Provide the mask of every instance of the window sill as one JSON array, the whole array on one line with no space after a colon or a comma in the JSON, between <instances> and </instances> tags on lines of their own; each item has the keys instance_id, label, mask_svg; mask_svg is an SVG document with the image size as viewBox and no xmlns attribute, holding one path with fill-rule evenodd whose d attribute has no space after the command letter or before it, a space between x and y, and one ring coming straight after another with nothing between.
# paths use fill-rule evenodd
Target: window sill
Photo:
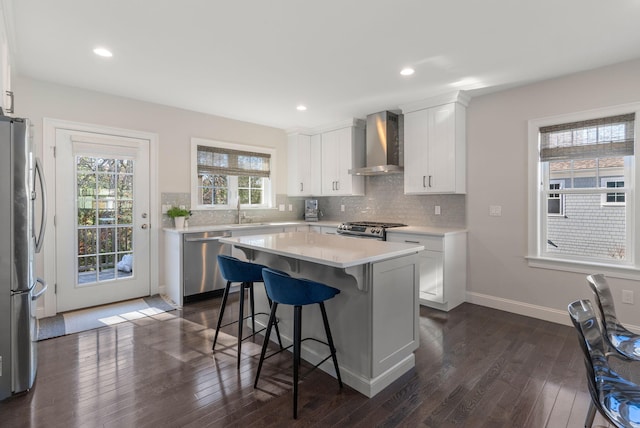
<instances>
[{"instance_id":1,"label":"window sill","mask_svg":"<svg viewBox=\"0 0 640 428\"><path fill-rule=\"evenodd\" d=\"M555 270L578 273L587 274L601 273L609 277L634 280L640 280L640 268L630 265L615 265L611 264L581 261L573 261L533 256L526 256L529 267Z\"/></svg>"}]
</instances>

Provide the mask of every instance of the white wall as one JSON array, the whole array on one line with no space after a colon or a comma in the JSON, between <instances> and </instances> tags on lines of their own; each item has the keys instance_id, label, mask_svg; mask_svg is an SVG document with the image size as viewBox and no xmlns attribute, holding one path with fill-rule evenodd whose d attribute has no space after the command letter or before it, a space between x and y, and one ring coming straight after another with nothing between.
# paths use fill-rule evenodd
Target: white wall
<instances>
[{"instance_id":1,"label":"white wall","mask_svg":"<svg viewBox=\"0 0 640 428\"><path fill-rule=\"evenodd\" d=\"M33 134L38 153L42 158L43 117L154 133L159 136L158 159L158 192L190 192L190 138L195 137L276 148L277 159L275 178L276 192L287 193L287 162L286 135L283 130L225 118L168 107L66 86L62 86L26 78L17 78L12 82L15 94L16 116L30 118L34 125ZM159 247L160 261L163 256L163 235L159 233ZM159 274L160 286L164 285L164 271L160 265ZM152 207L152 216L160 214L160 207ZM160 226L161 221L152 217L150 224ZM51 239L53 232L50 225L45 239ZM40 275L43 261L41 256L38 261ZM49 188L50 197L54 197ZM158 194L156 200L161 200Z\"/></svg>"},{"instance_id":2,"label":"white wall","mask_svg":"<svg viewBox=\"0 0 640 428\"><path fill-rule=\"evenodd\" d=\"M537 118L582 111L640 101L640 60L629 62L487 95L473 98L467 112L468 176L467 218L469 233L468 286L468 300L494 307L565 323L569 322L566 310L568 303L579 298L592 298L583 273L562 272L528 267L525 257L527 250L527 193L528 189L527 162L527 132L528 120ZM640 326L640 286L639 282L611 278L609 282L613 291L619 318L624 322ZM621 288L635 291L636 305L623 305L620 301ZM502 205L502 217L489 217L489 205Z\"/></svg>"}]
</instances>

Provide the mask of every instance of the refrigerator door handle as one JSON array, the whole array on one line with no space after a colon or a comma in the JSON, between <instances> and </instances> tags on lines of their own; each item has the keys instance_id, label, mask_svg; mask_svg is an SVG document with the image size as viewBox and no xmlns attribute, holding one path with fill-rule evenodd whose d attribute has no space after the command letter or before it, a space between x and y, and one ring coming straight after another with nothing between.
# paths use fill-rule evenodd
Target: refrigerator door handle
<instances>
[{"instance_id":1,"label":"refrigerator door handle","mask_svg":"<svg viewBox=\"0 0 640 428\"><path fill-rule=\"evenodd\" d=\"M48 287L48 284L41 278L36 278L36 281L42 285L43 286L41 290L36 293L33 294L31 298L33 302L34 301L37 300L41 295L45 293Z\"/></svg>"},{"instance_id":2,"label":"refrigerator door handle","mask_svg":"<svg viewBox=\"0 0 640 428\"><path fill-rule=\"evenodd\" d=\"M41 249L43 244L43 240L46 228L47 208L46 184L45 181L44 176L39 158L36 158L35 163L34 175L38 176L39 181L42 193L42 201L41 220L41 224L38 237L35 244L36 245L35 252L39 253ZM34 184L35 182L35 176L34 178Z\"/></svg>"}]
</instances>

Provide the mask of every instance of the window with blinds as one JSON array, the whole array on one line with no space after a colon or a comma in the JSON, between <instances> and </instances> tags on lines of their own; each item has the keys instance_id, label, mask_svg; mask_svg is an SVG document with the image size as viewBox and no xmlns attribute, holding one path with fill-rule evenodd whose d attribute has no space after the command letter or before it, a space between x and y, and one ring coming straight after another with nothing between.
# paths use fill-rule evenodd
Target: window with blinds
<instances>
[{"instance_id":1,"label":"window with blinds","mask_svg":"<svg viewBox=\"0 0 640 428\"><path fill-rule=\"evenodd\" d=\"M586 120L568 122L538 127L538 158L536 162L541 180L538 185L538 247L540 256L558 259L601 262L612 264L630 264L633 260L632 202L635 137L635 112Z\"/></svg>"},{"instance_id":2,"label":"window with blinds","mask_svg":"<svg viewBox=\"0 0 640 428\"><path fill-rule=\"evenodd\" d=\"M240 205L246 208L257 207L269 207L271 199L271 193L270 178L272 174L272 155L267 148L264 153L256 150L242 150L243 146L238 144L222 143L197 139L192 139L192 151L194 155L195 177L196 183L192 186L197 194L196 206L203 208L209 207L234 208Z\"/></svg>"},{"instance_id":3,"label":"window with blinds","mask_svg":"<svg viewBox=\"0 0 640 428\"><path fill-rule=\"evenodd\" d=\"M249 176L265 178L270 178L270 154L234 150L207 146L197 145L197 160L198 174L244 176Z\"/></svg>"}]
</instances>

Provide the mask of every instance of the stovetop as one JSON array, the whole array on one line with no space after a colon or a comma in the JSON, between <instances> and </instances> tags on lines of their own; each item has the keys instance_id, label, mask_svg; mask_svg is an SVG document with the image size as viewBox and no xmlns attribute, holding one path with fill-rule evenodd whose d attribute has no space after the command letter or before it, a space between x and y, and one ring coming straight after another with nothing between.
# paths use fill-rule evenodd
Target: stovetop
<instances>
[{"instance_id":1,"label":"stovetop","mask_svg":"<svg viewBox=\"0 0 640 428\"><path fill-rule=\"evenodd\" d=\"M385 228L398 227L402 227L406 226L405 224L397 223L384 222L362 221L358 221L354 222L345 222L341 224L352 225L372 227L381 227Z\"/></svg>"},{"instance_id":2,"label":"stovetop","mask_svg":"<svg viewBox=\"0 0 640 428\"><path fill-rule=\"evenodd\" d=\"M407 225L399 223L363 221L357 222L344 222L338 226L337 233L347 235L376 238L382 240L386 240L386 229L396 227L402 227Z\"/></svg>"}]
</instances>

